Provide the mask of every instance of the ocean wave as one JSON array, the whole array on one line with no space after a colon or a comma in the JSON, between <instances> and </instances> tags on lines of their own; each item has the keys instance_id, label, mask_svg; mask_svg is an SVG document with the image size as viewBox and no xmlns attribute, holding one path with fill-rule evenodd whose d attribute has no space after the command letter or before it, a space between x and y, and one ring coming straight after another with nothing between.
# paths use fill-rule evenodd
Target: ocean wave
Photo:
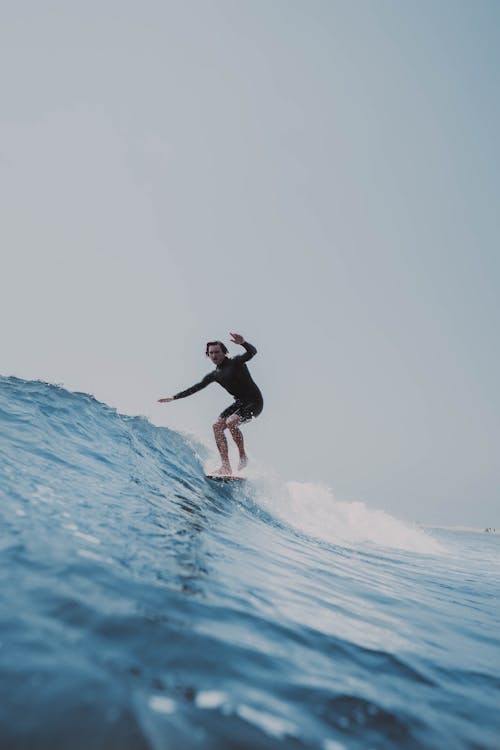
<instances>
[{"instance_id":1,"label":"ocean wave","mask_svg":"<svg viewBox=\"0 0 500 750\"><path fill-rule=\"evenodd\" d=\"M495 748L498 735L498 599L491 594L498 584L498 568L486 562L498 559L498 540L492 536L464 547L452 532L429 533L359 503L341 502L323 485L279 481L263 474L238 487L215 484L204 477L205 448L173 430L153 426L144 418L122 415L86 394L68 392L62 386L0 377L0 497L0 749L13 750L209 748L319 748L325 750L380 748Z\"/></svg>"}]
</instances>

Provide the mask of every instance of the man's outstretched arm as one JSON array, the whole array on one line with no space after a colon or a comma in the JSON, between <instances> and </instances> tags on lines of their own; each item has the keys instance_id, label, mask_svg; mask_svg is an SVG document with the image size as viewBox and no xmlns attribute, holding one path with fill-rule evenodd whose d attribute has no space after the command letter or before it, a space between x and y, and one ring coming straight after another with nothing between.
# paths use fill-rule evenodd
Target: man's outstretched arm
<instances>
[{"instance_id":1,"label":"man's outstretched arm","mask_svg":"<svg viewBox=\"0 0 500 750\"><path fill-rule=\"evenodd\" d=\"M209 373L198 383L185 390L178 393L171 397L167 397L159 399L158 400L159 403L167 403L178 399L187 397L201 390L210 384L213 380L213 374Z\"/></svg>"}]
</instances>

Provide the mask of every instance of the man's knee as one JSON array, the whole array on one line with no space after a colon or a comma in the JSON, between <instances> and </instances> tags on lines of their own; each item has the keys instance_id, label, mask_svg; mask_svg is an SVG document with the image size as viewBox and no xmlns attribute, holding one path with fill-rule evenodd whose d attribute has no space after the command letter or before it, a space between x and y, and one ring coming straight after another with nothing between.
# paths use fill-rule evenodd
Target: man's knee
<instances>
[{"instance_id":1,"label":"man's knee","mask_svg":"<svg viewBox=\"0 0 500 750\"><path fill-rule=\"evenodd\" d=\"M238 414L234 414L229 417L226 422L226 425L229 429L232 432L238 429L238 428L241 423L241 419Z\"/></svg>"},{"instance_id":2,"label":"man's knee","mask_svg":"<svg viewBox=\"0 0 500 750\"><path fill-rule=\"evenodd\" d=\"M220 418L214 422L212 426L214 431L214 432L218 433L219 432L223 432L226 428L226 421Z\"/></svg>"}]
</instances>

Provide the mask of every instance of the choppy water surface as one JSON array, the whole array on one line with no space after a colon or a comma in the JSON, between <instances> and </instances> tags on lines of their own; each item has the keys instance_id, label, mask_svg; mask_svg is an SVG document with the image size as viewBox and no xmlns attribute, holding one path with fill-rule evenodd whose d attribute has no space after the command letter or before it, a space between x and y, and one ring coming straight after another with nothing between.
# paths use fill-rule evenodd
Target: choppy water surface
<instances>
[{"instance_id":1,"label":"choppy water surface","mask_svg":"<svg viewBox=\"0 0 500 750\"><path fill-rule=\"evenodd\" d=\"M499 620L500 564L499 535L440 531L426 532L357 503L339 503L325 487L255 478L242 486L211 484L204 476L202 450L183 436L139 418L123 416L88 396L37 382L0 377L0 749L119 750L213 748L320 748L324 750L500 748L500 681Z\"/></svg>"}]
</instances>

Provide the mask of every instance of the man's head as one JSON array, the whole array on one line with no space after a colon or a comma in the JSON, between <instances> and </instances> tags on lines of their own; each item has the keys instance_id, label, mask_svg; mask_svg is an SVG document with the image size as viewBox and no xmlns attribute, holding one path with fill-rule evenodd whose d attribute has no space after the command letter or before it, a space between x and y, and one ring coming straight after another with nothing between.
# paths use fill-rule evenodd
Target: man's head
<instances>
[{"instance_id":1,"label":"man's head","mask_svg":"<svg viewBox=\"0 0 500 750\"><path fill-rule=\"evenodd\" d=\"M210 342L207 342L206 349L206 354L216 366L222 362L228 352L228 350L224 343L220 341L214 341Z\"/></svg>"}]
</instances>

